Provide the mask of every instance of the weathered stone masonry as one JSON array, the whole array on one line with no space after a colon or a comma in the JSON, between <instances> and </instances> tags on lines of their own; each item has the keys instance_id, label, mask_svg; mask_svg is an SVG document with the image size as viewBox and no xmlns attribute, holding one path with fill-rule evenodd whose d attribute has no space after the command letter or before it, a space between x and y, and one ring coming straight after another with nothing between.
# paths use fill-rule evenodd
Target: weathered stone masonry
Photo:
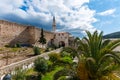
<instances>
[{"instance_id":1,"label":"weathered stone masonry","mask_svg":"<svg viewBox=\"0 0 120 80\"><path fill-rule=\"evenodd\" d=\"M13 45L17 43L24 44L32 44L36 43L39 39L41 31L41 29L39 28L35 28L37 27L31 26L23 25L15 23L2 20L0 20L0 46L3 46L7 44L12 44ZM44 31L45 39L46 37L47 41L48 43L54 36L52 32Z\"/></svg>"}]
</instances>

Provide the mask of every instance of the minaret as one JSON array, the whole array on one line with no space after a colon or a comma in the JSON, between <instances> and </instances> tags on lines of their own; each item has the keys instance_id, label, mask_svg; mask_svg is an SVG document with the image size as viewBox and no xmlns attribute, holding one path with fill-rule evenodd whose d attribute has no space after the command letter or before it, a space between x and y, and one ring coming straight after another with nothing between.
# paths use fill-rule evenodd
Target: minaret
<instances>
[{"instance_id":1,"label":"minaret","mask_svg":"<svg viewBox=\"0 0 120 80\"><path fill-rule=\"evenodd\" d=\"M57 31L56 30L56 26L55 15L53 18L52 29L53 27L53 32Z\"/></svg>"}]
</instances>

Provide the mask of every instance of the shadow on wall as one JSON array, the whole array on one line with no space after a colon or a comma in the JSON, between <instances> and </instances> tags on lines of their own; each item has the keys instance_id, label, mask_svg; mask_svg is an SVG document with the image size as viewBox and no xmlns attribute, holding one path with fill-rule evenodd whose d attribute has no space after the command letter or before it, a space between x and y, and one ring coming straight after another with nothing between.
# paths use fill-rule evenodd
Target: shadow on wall
<instances>
[{"instance_id":1,"label":"shadow on wall","mask_svg":"<svg viewBox=\"0 0 120 80\"><path fill-rule=\"evenodd\" d=\"M28 45L35 43L34 42L34 34L32 34L30 29L32 28L28 26L29 27L27 27L18 35L16 35L14 39L9 42L10 47L11 46L14 46L15 44ZM33 31L33 33L34 33L34 32Z\"/></svg>"}]
</instances>

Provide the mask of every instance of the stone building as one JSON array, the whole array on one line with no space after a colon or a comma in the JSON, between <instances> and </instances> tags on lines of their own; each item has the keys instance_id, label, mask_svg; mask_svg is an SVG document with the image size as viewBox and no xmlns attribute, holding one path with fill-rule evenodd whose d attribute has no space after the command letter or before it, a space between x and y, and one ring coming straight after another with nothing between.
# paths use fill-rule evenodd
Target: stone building
<instances>
[{"instance_id":1,"label":"stone building","mask_svg":"<svg viewBox=\"0 0 120 80\"><path fill-rule=\"evenodd\" d=\"M37 43L40 37L41 29L39 28L37 28L33 26L24 25L15 23L2 20L0 20L0 46L4 46L8 44L13 45L18 44L16 43L23 44L33 44ZM53 17L53 23L52 25L53 29L52 33L51 31L45 31L44 29L44 34L47 42L46 45L52 41L53 41L53 43L57 46L69 46L69 38L70 34L67 32L56 32L56 24L55 17Z\"/></svg>"},{"instance_id":2,"label":"stone building","mask_svg":"<svg viewBox=\"0 0 120 80\"><path fill-rule=\"evenodd\" d=\"M55 45L60 47L61 46L69 46L69 33L67 32L55 32L54 45L55 43Z\"/></svg>"},{"instance_id":3,"label":"stone building","mask_svg":"<svg viewBox=\"0 0 120 80\"><path fill-rule=\"evenodd\" d=\"M53 18L53 24L52 24L54 36L54 44L58 47L63 46L67 46L65 47L70 46L70 42L72 39L72 42L74 37L72 36L71 35L69 32L56 32L56 21L54 16ZM72 38L71 39L71 37L72 37Z\"/></svg>"}]
</instances>

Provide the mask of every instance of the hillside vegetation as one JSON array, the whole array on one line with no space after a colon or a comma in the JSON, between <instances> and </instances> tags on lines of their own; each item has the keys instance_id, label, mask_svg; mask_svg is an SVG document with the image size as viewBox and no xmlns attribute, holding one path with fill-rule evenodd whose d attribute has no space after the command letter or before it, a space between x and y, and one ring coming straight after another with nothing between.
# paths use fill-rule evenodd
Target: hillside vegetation
<instances>
[{"instance_id":1,"label":"hillside vegetation","mask_svg":"<svg viewBox=\"0 0 120 80\"><path fill-rule=\"evenodd\" d=\"M120 31L118 32L116 32L109 34L103 36L104 39L111 38L120 38Z\"/></svg>"}]
</instances>

